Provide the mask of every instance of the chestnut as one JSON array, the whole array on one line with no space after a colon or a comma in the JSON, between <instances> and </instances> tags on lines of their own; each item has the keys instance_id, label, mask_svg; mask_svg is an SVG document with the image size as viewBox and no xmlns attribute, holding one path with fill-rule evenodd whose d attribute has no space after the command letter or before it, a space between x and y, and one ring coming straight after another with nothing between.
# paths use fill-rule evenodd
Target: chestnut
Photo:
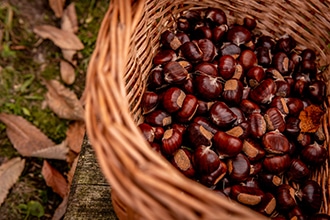
<instances>
[{"instance_id":1,"label":"chestnut","mask_svg":"<svg viewBox=\"0 0 330 220\"><path fill-rule=\"evenodd\" d=\"M215 65L209 62L202 62L198 64L194 67L194 72L199 74L203 74L213 76L215 77L218 76L218 71Z\"/></svg>"},{"instance_id":2,"label":"chestnut","mask_svg":"<svg viewBox=\"0 0 330 220\"><path fill-rule=\"evenodd\" d=\"M163 86L165 83L165 81L163 75L163 68L159 67L161 66L157 66L151 70L147 82L148 88L153 89L159 88Z\"/></svg>"},{"instance_id":3,"label":"chestnut","mask_svg":"<svg viewBox=\"0 0 330 220\"><path fill-rule=\"evenodd\" d=\"M213 136L213 134L201 125L194 122L189 124L186 130L187 137L189 142L192 146L194 148L195 148L201 145L210 146L211 144L211 140Z\"/></svg>"},{"instance_id":4,"label":"chestnut","mask_svg":"<svg viewBox=\"0 0 330 220\"><path fill-rule=\"evenodd\" d=\"M189 94L187 94L184 99L182 105L182 106L176 114L177 117L180 122L186 122L190 121L195 114L197 110L198 106L198 102L197 98L193 95Z\"/></svg>"},{"instance_id":5,"label":"chestnut","mask_svg":"<svg viewBox=\"0 0 330 220\"><path fill-rule=\"evenodd\" d=\"M191 35L190 35L192 39L197 39L195 40L204 39L211 39L212 37L212 32L210 27L206 25L202 24L203 25L199 25L195 26L195 28L191 33Z\"/></svg>"},{"instance_id":6,"label":"chestnut","mask_svg":"<svg viewBox=\"0 0 330 220\"><path fill-rule=\"evenodd\" d=\"M222 43L221 42L221 40L222 42L225 35L228 30L228 26L225 24L223 24L219 26L215 26L212 30L212 41L216 44Z\"/></svg>"},{"instance_id":7,"label":"chestnut","mask_svg":"<svg viewBox=\"0 0 330 220\"><path fill-rule=\"evenodd\" d=\"M323 213L317 213L315 214L311 216L310 215L310 220L330 220L330 215Z\"/></svg>"},{"instance_id":8,"label":"chestnut","mask_svg":"<svg viewBox=\"0 0 330 220\"><path fill-rule=\"evenodd\" d=\"M305 162L306 164L317 167L321 166L326 160L327 158L327 149L316 142L314 142L314 143L307 146L302 149L300 154L301 160Z\"/></svg>"},{"instance_id":9,"label":"chestnut","mask_svg":"<svg viewBox=\"0 0 330 220\"><path fill-rule=\"evenodd\" d=\"M181 45L180 50L180 52L184 58L185 58L189 61L194 63L198 61L202 60L203 56L203 52L202 51L197 44L191 41L189 41Z\"/></svg>"},{"instance_id":10,"label":"chestnut","mask_svg":"<svg viewBox=\"0 0 330 220\"><path fill-rule=\"evenodd\" d=\"M284 118L282 114L277 108L274 107L268 108L264 114L264 118L266 122L267 131L270 131L277 130L283 133L286 127L286 126Z\"/></svg>"},{"instance_id":11,"label":"chestnut","mask_svg":"<svg viewBox=\"0 0 330 220\"><path fill-rule=\"evenodd\" d=\"M172 116L168 113L162 110L158 109L158 110L153 111L145 115L145 122L153 126L160 126L164 127L172 123Z\"/></svg>"},{"instance_id":12,"label":"chestnut","mask_svg":"<svg viewBox=\"0 0 330 220\"><path fill-rule=\"evenodd\" d=\"M239 104L241 101L243 94L243 85L240 80L234 79L230 79L225 82L222 94L222 98L228 103L232 103L232 105L239 105Z\"/></svg>"},{"instance_id":13,"label":"chestnut","mask_svg":"<svg viewBox=\"0 0 330 220\"><path fill-rule=\"evenodd\" d=\"M248 49L242 51L239 57L239 60L242 65L244 70L248 70L252 67L256 65L257 65L257 59L256 55L252 50Z\"/></svg>"},{"instance_id":14,"label":"chestnut","mask_svg":"<svg viewBox=\"0 0 330 220\"><path fill-rule=\"evenodd\" d=\"M288 108L289 112L289 115L294 116L298 116L301 111L302 111L304 107L303 103L301 99L292 97L289 97L284 100L286 100L286 104Z\"/></svg>"},{"instance_id":15,"label":"chestnut","mask_svg":"<svg viewBox=\"0 0 330 220\"><path fill-rule=\"evenodd\" d=\"M177 32L176 35L179 40L180 40L181 44L183 44L189 41L190 41L190 39L188 35L186 33L182 32ZM184 19L187 23L187 20L184 18L182 18L184 23Z\"/></svg>"},{"instance_id":16,"label":"chestnut","mask_svg":"<svg viewBox=\"0 0 330 220\"><path fill-rule=\"evenodd\" d=\"M279 186L284 183L281 177L281 176L269 173L267 173L263 172L258 174L258 178L260 186L266 191L275 192L278 187Z\"/></svg>"},{"instance_id":17,"label":"chestnut","mask_svg":"<svg viewBox=\"0 0 330 220\"><path fill-rule=\"evenodd\" d=\"M309 98L312 102L317 104L321 104L324 102L326 95L326 85L324 81L320 80L316 80L312 82L308 85L307 91L308 89L308 94Z\"/></svg>"},{"instance_id":18,"label":"chestnut","mask_svg":"<svg viewBox=\"0 0 330 220\"><path fill-rule=\"evenodd\" d=\"M208 115L209 111L209 109L210 109L214 102L212 101L205 101L201 99L198 99L198 106L197 110L196 115L203 116Z\"/></svg>"},{"instance_id":19,"label":"chestnut","mask_svg":"<svg viewBox=\"0 0 330 220\"><path fill-rule=\"evenodd\" d=\"M218 62L218 70L219 76L226 80L231 78L234 75L235 71L236 60L230 55L224 55L222 56L221 56Z\"/></svg>"},{"instance_id":20,"label":"chestnut","mask_svg":"<svg viewBox=\"0 0 330 220\"><path fill-rule=\"evenodd\" d=\"M198 116L193 119L193 122L203 126L204 128L213 134L215 134L218 130L218 128L213 124L212 124L208 118L200 116Z\"/></svg>"},{"instance_id":21,"label":"chestnut","mask_svg":"<svg viewBox=\"0 0 330 220\"><path fill-rule=\"evenodd\" d=\"M212 122L221 128L226 128L230 127L234 124L237 119L237 117L224 102L218 101L217 101L211 106L210 111L210 117Z\"/></svg>"},{"instance_id":22,"label":"chestnut","mask_svg":"<svg viewBox=\"0 0 330 220\"><path fill-rule=\"evenodd\" d=\"M271 79L267 78L268 79L265 79L257 86L250 91L249 96L251 99L257 103L263 104L270 103L272 100L276 91L276 86L275 82Z\"/></svg>"},{"instance_id":23,"label":"chestnut","mask_svg":"<svg viewBox=\"0 0 330 220\"><path fill-rule=\"evenodd\" d=\"M240 104L240 109L247 115L249 115L255 112L256 113L260 113L261 111L261 110L258 104L248 99L243 99Z\"/></svg>"},{"instance_id":24,"label":"chestnut","mask_svg":"<svg viewBox=\"0 0 330 220\"><path fill-rule=\"evenodd\" d=\"M311 144L312 144L312 137L310 133L302 133L302 132L298 135L297 139L297 143L302 147L305 147Z\"/></svg>"},{"instance_id":25,"label":"chestnut","mask_svg":"<svg viewBox=\"0 0 330 220\"><path fill-rule=\"evenodd\" d=\"M305 220L309 219L303 212L299 206L296 206L288 212L288 218L290 219L301 220Z\"/></svg>"},{"instance_id":26,"label":"chestnut","mask_svg":"<svg viewBox=\"0 0 330 220\"><path fill-rule=\"evenodd\" d=\"M243 26L250 30L251 31L257 26L257 22L256 19L251 16L246 16L245 18L244 16L243 22Z\"/></svg>"},{"instance_id":27,"label":"chestnut","mask_svg":"<svg viewBox=\"0 0 330 220\"><path fill-rule=\"evenodd\" d=\"M161 50L157 52L153 59L153 63L156 65L163 65L168 62L171 61L175 61L177 58L177 56L174 50L170 49L166 49L168 50Z\"/></svg>"},{"instance_id":28,"label":"chestnut","mask_svg":"<svg viewBox=\"0 0 330 220\"><path fill-rule=\"evenodd\" d=\"M155 129L150 125L146 123L142 123L138 125L138 126L144 137L148 142L153 142L155 138Z\"/></svg>"},{"instance_id":29,"label":"chestnut","mask_svg":"<svg viewBox=\"0 0 330 220\"><path fill-rule=\"evenodd\" d=\"M247 180L250 174L250 163L247 157L241 153L235 156L237 157L230 158L227 160L228 174L231 181L236 182L241 182Z\"/></svg>"},{"instance_id":30,"label":"chestnut","mask_svg":"<svg viewBox=\"0 0 330 220\"><path fill-rule=\"evenodd\" d=\"M198 46L202 52L202 61L207 62L211 62L217 55L217 50L212 41L206 38L205 38L197 41Z\"/></svg>"},{"instance_id":31,"label":"chestnut","mask_svg":"<svg viewBox=\"0 0 330 220\"><path fill-rule=\"evenodd\" d=\"M291 90L291 87L287 81L283 80L277 80L276 82L275 80L276 86L276 91L275 95L277 96L284 97L288 97L292 94L290 94Z\"/></svg>"},{"instance_id":32,"label":"chestnut","mask_svg":"<svg viewBox=\"0 0 330 220\"><path fill-rule=\"evenodd\" d=\"M285 98L279 96L275 96L272 100L271 104L270 102L270 107L273 107L278 109L284 116L288 114L289 114L289 109L287 105L287 103Z\"/></svg>"},{"instance_id":33,"label":"chestnut","mask_svg":"<svg viewBox=\"0 0 330 220\"><path fill-rule=\"evenodd\" d=\"M171 162L173 165L175 167L182 173L189 178L193 178L195 175L195 170L192 164L192 156L190 151L189 151L185 148L179 148L174 154L172 159Z\"/></svg>"},{"instance_id":34,"label":"chestnut","mask_svg":"<svg viewBox=\"0 0 330 220\"><path fill-rule=\"evenodd\" d=\"M302 73L309 74L314 77L316 75L317 71L317 66L315 62L311 60L302 60L301 65L301 71Z\"/></svg>"},{"instance_id":35,"label":"chestnut","mask_svg":"<svg viewBox=\"0 0 330 220\"><path fill-rule=\"evenodd\" d=\"M166 64L165 65L163 69L164 79L167 83L174 83L178 84L184 82L185 78L186 80L188 76L188 71L182 66L181 66L179 62L175 61L171 61Z\"/></svg>"},{"instance_id":36,"label":"chestnut","mask_svg":"<svg viewBox=\"0 0 330 220\"><path fill-rule=\"evenodd\" d=\"M262 136L262 145L267 152L273 154L284 154L289 152L289 142L285 135L284 135L277 130L273 131L268 132Z\"/></svg>"},{"instance_id":37,"label":"chestnut","mask_svg":"<svg viewBox=\"0 0 330 220\"><path fill-rule=\"evenodd\" d=\"M261 36L257 39L257 41L256 46L259 47L263 47L269 49L270 51L274 51L273 50L276 44L275 38L274 40L271 36L263 35Z\"/></svg>"},{"instance_id":38,"label":"chestnut","mask_svg":"<svg viewBox=\"0 0 330 220\"><path fill-rule=\"evenodd\" d=\"M194 87L199 96L205 100L213 100L219 97L221 94L223 90L223 86L222 84L217 77L215 77L208 75L196 75L194 79Z\"/></svg>"},{"instance_id":39,"label":"chestnut","mask_svg":"<svg viewBox=\"0 0 330 220\"><path fill-rule=\"evenodd\" d=\"M269 67L272 61L272 58L270 53L270 49L266 47L258 47L256 50L257 63L261 66L264 67Z\"/></svg>"},{"instance_id":40,"label":"chestnut","mask_svg":"<svg viewBox=\"0 0 330 220\"><path fill-rule=\"evenodd\" d=\"M282 36L279 40L278 39L275 46L275 50L279 52L280 51L288 54L292 50L296 47L296 41L289 35L284 35L286 36Z\"/></svg>"},{"instance_id":41,"label":"chestnut","mask_svg":"<svg viewBox=\"0 0 330 220\"><path fill-rule=\"evenodd\" d=\"M205 15L205 19L208 24L212 26L217 26L225 24L227 24L227 19L226 15L223 10L215 8L210 8L206 10Z\"/></svg>"},{"instance_id":42,"label":"chestnut","mask_svg":"<svg viewBox=\"0 0 330 220\"><path fill-rule=\"evenodd\" d=\"M142 114L147 114L154 110L155 110L159 103L159 97L156 92L150 91L145 91L143 94L140 105L142 109Z\"/></svg>"},{"instance_id":43,"label":"chestnut","mask_svg":"<svg viewBox=\"0 0 330 220\"><path fill-rule=\"evenodd\" d=\"M309 60L314 61L316 60L316 56L315 51L309 48L307 48L303 50L300 55L302 60Z\"/></svg>"},{"instance_id":44,"label":"chestnut","mask_svg":"<svg viewBox=\"0 0 330 220\"><path fill-rule=\"evenodd\" d=\"M219 155L220 158L233 157L235 156L242 151L243 145L242 141L238 138L230 135L225 132L221 131L219 131L215 133L213 137L213 142L216 150Z\"/></svg>"},{"instance_id":45,"label":"chestnut","mask_svg":"<svg viewBox=\"0 0 330 220\"><path fill-rule=\"evenodd\" d=\"M246 76L247 82L249 86L253 88L254 87L258 85L265 77L266 75L264 69L260 66L254 66L247 71Z\"/></svg>"},{"instance_id":46,"label":"chestnut","mask_svg":"<svg viewBox=\"0 0 330 220\"><path fill-rule=\"evenodd\" d=\"M182 16L180 16L177 20L177 22L176 20L178 30L183 31L181 32L186 32L190 30L192 27L190 26L192 26L187 18L186 18ZM181 42L182 42L179 37L178 37Z\"/></svg>"},{"instance_id":47,"label":"chestnut","mask_svg":"<svg viewBox=\"0 0 330 220\"><path fill-rule=\"evenodd\" d=\"M249 161L253 162L258 161L264 157L266 153L264 149L261 147L259 143L251 139L245 139L243 142L243 146L242 150L247 157L248 157Z\"/></svg>"},{"instance_id":48,"label":"chestnut","mask_svg":"<svg viewBox=\"0 0 330 220\"><path fill-rule=\"evenodd\" d=\"M285 155L274 155L265 157L263 161L263 166L265 170L273 174L277 174L278 175L284 172L289 168L291 160L290 156L287 154L283 154Z\"/></svg>"},{"instance_id":49,"label":"chestnut","mask_svg":"<svg viewBox=\"0 0 330 220\"><path fill-rule=\"evenodd\" d=\"M286 124L285 133L288 135L294 136L295 137L299 135L300 133L300 128L299 126L300 122L299 118L298 118L294 116L288 116L290 117L286 117Z\"/></svg>"},{"instance_id":50,"label":"chestnut","mask_svg":"<svg viewBox=\"0 0 330 220\"><path fill-rule=\"evenodd\" d=\"M274 195L268 192L266 192L262 198L261 202L255 207L254 206L254 210L255 210L265 215L270 216L274 211L276 207L276 199Z\"/></svg>"},{"instance_id":51,"label":"chestnut","mask_svg":"<svg viewBox=\"0 0 330 220\"><path fill-rule=\"evenodd\" d=\"M250 129L250 125L247 121L243 121L245 122L242 122L237 125L229 130L226 131L226 133L230 135L238 138L243 140L249 136Z\"/></svg>"},{"instance_id":52,"label":"chestnut","mask_svg":"<svg viewBox=\"0 0 330 220\"><path fill-rule=\"evenodd\" d=\"M257 188L249 187L241 185L235 185L231 187L230 197L242 204L250 206L254 206L259 204L262 200L264 196L264 192Z\"/></svg>"},{"instance_id":53,"label":"chestnut","mask_svg":"<svg viewBox=\"0 0 330 220\"><path fill-rule=\"evenodd\" d=\"M245 27L236 25L229 29L227 33L227 40L232 43L237 44L235 45L239 46L248 42L251 40L251 32L246 28Z\"/></svg>"},{"instance_id":54,"label":"chestnut","mask_svg":"<svg viewBox=\"0 0 330 220\"><path fill-rule=\"evenodd\" d=\"M231 56L235 59L238 57L241 52L241 48L235 44L231 43L225 43L221 46L220 51L220 53L218 53L222 56L230 55Z\"/></svg>"},{"instance_id":55,"label":"chestnut","mask_svg":"<svg viewBox=\"0 0 330 220\"><path fill-rule=\"evenodd\" d=\"M200 145L195 149L193 154L192 155L192 161L195 169L199 174L206 175L210 174L215 171L219 167L220 163L221 162L217 153L210 148L210 146Z\"/></svg>"},{"instance_id":56,"label":"chestnut","mask_svg":"<svg viewBox=\"0 0 330 220\"><path fill-rule=\"evenodd\" d=\"M293 209L297 204L295 198L295 191L290 185L286 184L281 184L283 185L278 186L276 191L276 195L275 195L277 203L277 207L282 211L288 212L289 211Z\"/></svg>"},{"instance_id":57,"label":"chestnut","mask_svg":"<svg viewBox=\"0 0 330 220\"><path fill-rule=\"evenodd\" d=\"M220 163L217 169L211 173L209 174L202 174L199 179L200 183L201 183L208 187L213 187L217 185L219 181L223 179L227 172L227 166L224 162L220 160Z\"/></svg>"},{"instance_id":58,"label":"chestnut","mask_svg":"<svg viewBox=\"0 0 330 220\"><path fill-rule=\"evenodd\" d=\"M287 55L283 52L279 52L275 54L272 60L273 66L275 68L283 75L287 75L289 70L289 59Z\"/></svg>"},{"instance_id":59,"label":"chestnut","mask_svg":"<svg viewBox=\"0 0 330 220\"><path fill-rule=\"evenodd\" d=\"M161 39L160 39L163 46L170 49L175 50L177 50L181 45L181 43L177 36L172 32L169 30L165 30L161 35Z\"/></svg>"},{"instance_id":60,"label":"chestnut","mask_svg":"<svg viewBox=\"0 0 330 220\"><path fill-rule=\"evenodd\" d=\"M307 180L301 185L300 189L296 194L300 202L300 204L305 213L312 214L316 213L320 210L322 203L322 189L321 187L316 181L312 180Z\"/></svg>"},{"instance_id":61,"label":"chestnut","mask_svg":"<svg viewBox=\"0 0 330 220\"><path fill-rule=\"evenodd\" d=\"M247 120L246 119L244 112L238 107L230 107L230 109L237 117L237 119L234 125L238 125Z\"/></svg>"},{"instance_id":62,"label":"chestnut","mask_svg":"<svg viewBox=\"0 0 330 220\"><path fill-rule=\"evenodd\" d=\"M287 172L288 179L297 182L302 182L308 178L310 174L309 168L308 168L306 164L301 161L300 159L296 158L294 159L292 159L291 164Z\"/></svg>"},{"instance_id":63,"label":"chestnut","mask_svg":"<svg viewBox=\"0 0 330 220\"><path fill-rule=\"evenodd\" d=\"M265 134L267 129L266 124L266 122L264 118L261 113L255 112L253 112L253 113L249 115L248 120L250 123L250 128L249 132L252 137L256 138L260 138Z\"/></svg>"},{"instance_id":64,"label":"chestnut","mask_svg":"<svg viewBox=\"0 0 330 220\"><path fill-rule=\"evenodd\" d=\"M177 87L170 87L164 92L162 100L162 104L165 110L169 113L173 113L177 111L181 108L186 97L186 95L182 90Z\"/></svg>"},{"instance_id":65,"label":"chestnut","mask_svg":"<svg viewBox=\"0 0 330 220\"><path fill-rule=\"evenodd\" d=\"M182 137L182 133L178 130L171 128L165 131L161 141L161 151L166 155L172 155L181 145L183 140Z\"/></svg>"}]
</instances>

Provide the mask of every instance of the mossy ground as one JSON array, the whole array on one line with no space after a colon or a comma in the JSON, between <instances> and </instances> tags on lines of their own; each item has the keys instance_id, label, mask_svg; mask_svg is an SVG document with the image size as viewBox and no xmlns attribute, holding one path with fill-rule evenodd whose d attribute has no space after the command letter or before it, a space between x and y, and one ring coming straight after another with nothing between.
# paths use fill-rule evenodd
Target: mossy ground
<instances>
[{"instance_id":1,"label":"mossy ground","mask_svg":"<svg viewBox=\"0 0 330 220\"><path fill-rule=\"evenodd\" d=\"M62 57L60 49L48 40L41 41L32 31L33 26L41 24L60 25L60 19L56 18L48 5L48 1L40 0L0 0L0 112L4 112L19 115L30 121L56 143L63 141L66 135L66 131L70 121L58 118L45 104L45 97L46 89L41 79L55 79L60 80L59 62ZM42 205L45 212L40 219L50 219L54 211L61 201L60 197L52 192L50 188L46 186L41 174L42 159L34 158L26 158L26 166L21 177L12 189L4 204L0 208L0 219L39 219L31 214L27 216L24 209L30 201L37 201ZM108 0L100 0L84 1L72 0L65 3L75 2L79 25L79 31L78 36L86 47L80 53L76 70L77 80L70 88L80 97L84 89L86 72L90 56L93 51L99 27L109 4ZM4 124L0 123L0 164L5 160L19 155L6 136L6 129ZM66 162L58 161L50 161L52 165L65 173L68 169Z\"/></svg>"}]
</instances>

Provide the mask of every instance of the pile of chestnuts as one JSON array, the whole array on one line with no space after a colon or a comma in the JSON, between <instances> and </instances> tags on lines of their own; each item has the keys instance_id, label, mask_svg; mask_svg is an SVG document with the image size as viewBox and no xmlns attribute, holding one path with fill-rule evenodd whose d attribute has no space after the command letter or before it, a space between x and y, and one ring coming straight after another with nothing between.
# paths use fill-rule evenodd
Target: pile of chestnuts
<instances>
[{"instance_id":1,"label":"pile of chestnuts","mask_svg":"<svg viewBox=\"0 0 330 220\"><path fill-rule=\"evenodd\" d=\"M142 97L140 105L144 120L138 126L151 147L162 155L186 176L208 187L221 196L225 196L240 203L273 219L330 219L329 215L319 213L323 200L322 187L310 178L312 173L325 163L328 153L323 145L325 137L321 122L325 110L323 105L326 95L326 85L319 77L319 71L316 62L316 53L311 49L297 49L297 42L287 34L277 39L258 33L255 28L258 22L253 17L245 17L241 24L228 25L226 14L221 9L209 8L204 10L188 10L181 13L176 22L176 30L167 30L161 33L160 41L161 46L153 58L153 67L148 77L147 88Z\"/></svg>"}]
</instances>

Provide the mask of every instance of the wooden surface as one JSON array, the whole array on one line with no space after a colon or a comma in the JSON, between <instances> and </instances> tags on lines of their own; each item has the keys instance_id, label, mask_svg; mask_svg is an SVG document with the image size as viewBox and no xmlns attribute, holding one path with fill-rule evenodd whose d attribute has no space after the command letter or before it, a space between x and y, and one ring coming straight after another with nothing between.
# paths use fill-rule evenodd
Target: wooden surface
<instances>
[{"instance_id":1,"label":"wooden surface","mask_svg":"<svg viewBox=\"0 0 330 220\"><path fill-rule=\"evenodd\" d=\"M76 170L71 188L67 210L65 215L64 220L75 220L80 219L87 220L85 219L103 220L107 219L112 220L117 220L111 202L110 191L110 187L106 181L97 163L94 152L87 138L85 138L83 144L79 158Z\"/></svg>"}]
</instances>

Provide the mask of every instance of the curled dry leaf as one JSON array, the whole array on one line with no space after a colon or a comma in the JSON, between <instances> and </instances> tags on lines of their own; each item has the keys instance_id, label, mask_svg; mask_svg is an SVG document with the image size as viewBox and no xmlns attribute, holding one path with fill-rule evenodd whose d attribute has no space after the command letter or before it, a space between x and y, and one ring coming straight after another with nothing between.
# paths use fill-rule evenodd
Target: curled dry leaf
<instances>
[{"instance_id":1,"label":"curled dry leaf","mask_svg":"<svg viewBox=\"0 0 330 220\"><path fill-rule=\"evenodd\" d=\"M66 133L66 140L70 149L76 153L80 153L81 148L85 134L86 128L85 123L80 121L76 121L70 125Z\"/></svg>"},{"instance_id":2,"label":"curled dry leaf","mask_svg":"<svg viewBox=\"0 0 330 220\"><path fill-rule=\"evenodd\" d=\"M69 192L63 199L60 205L58 206L53 215L52 220L61 220L62 218L66 212L67 206L68 204Z\"/></svg>"},{"instance_id":3,"label":"curled dry leaf","mask_svg":"<svg viewBox=\"0 0 330 220\"><path fill-rule=\"evenodd\" d=\"M50 146L46 148L35 151L30 155L33 157L38 157L48 159L66 160L69 149L66 141L63 141L63 142L57 145Z\"/></svg>"},{"instance_id":4,"label":"curled dry leaf","mask_svg":"<svg viewBox=\"0 0 330 220\"><path fill-rule=\"evenodd\" d=\"M49 4L50 8L54 11L56 17L60 18L62 16L63 12L63 11L65 0L49 0Z\"/></svg>"},{"instance_id":5,"label":"curled dry leaf","mask_svg":"<svg viewBox=\"0 0 330 220\"><path fill-rule=\"evenodd\" d=\"M56 115L57 114L60 118L72 120L77 120L84 121L84 110L81 103L80 102L77 97L76 94L56 80L49 80L51 81L46 81L46 84L48 91L46 94L46 100L48 105Z\"/></svg>"},{"instance_id":6,"label":"curled dry leaf","mask_svg":"<svg viewBox=\"0 0 330 220\"><path fill-rule=\"evenodd\" d=\"M78 160L79 157L76 157L73 162L69 171L67 175L68 185L71 186L73 179L75 171L77 166Z\"/></svg>"},{"instance_id":7,"label":"curled dry leaf","mask_svg":"<svg viewBox=\"0 0 330 220\"><path fill-rule=\"evenodd\" d=\"M301 132L309 132L313 133L317 131L321 123L322 118L324 114L324 111L318 106L314 105L310 105L300 112L299 118L300 120L299 126L301 130Z\"/></svg>"},{"instance_id":8,"label":"curled dry leaf","mask_svg":"<svg viewBox=\"0 0 330 220\"><path fill-rule=\"evenodd\" d=\"M65 49L60 50L62 51L63 58L72 64L73 66L77 66L77 59L75 59L75 54L76 56L77 52L76 50Z\"/></svg>"},{"instance_id":9,"label":"curled dry leaf","mask_svg":"<svg viewBox=\"0 0 330 220\"><path fill-rule=\"evenodd\" d=\"M8 137L16 150L23 156L31 156L38 151L55 145L55 143L51 140L41 131L31 123L22 117L10 114L2 113L0 115L0 119L6 126L6 132Z\"/></svg>"},{"instance_id":10,"label":"curled dry leaf","mask_svg":"<svg viewBox=\"0 0 330 220\"><path fill-rule=\"evenodd\" d=\"M61 78L65 84L70 85L72 85L74 83L75 79L75 70L73 66L69 63L64 60L61 60L60 65L60 72Z\"/></svg>"},{"instance_id":11,"label":"curled dry leaf","mask_svg":"<svg viewBox=\"0 0 330 220\"><path fill-rule=\"evenodd\" d=\"M61 49L80 50L84 48L84 46L78 37L73 33L69 31L62 30L56 27L49 25L41 25L34 27L33 31L38 35L43 38L45 39L49 39L54 42L54 44L61 48Z\"/></svg>"},{"instance_id":12,"label":"curled dry leaf","mask_svg":"<svg viewBox=\"0 0 330 220\"><path fill-rule=\"evenodd\" d=\"M72 3L68 5L64 11L63 14L61 21L61 29L64 30L69 31L73 33L77 33L78 31L78 21L74 3Z\"/></svg>"},{"instance_id":13,"label":"curled dry leaf","mask_svg":"<svg viewBox=\"0 0 330 220\"><path fill-rule=\"evenodd\" d=\"M68 194L69 189L68 184L64 176L47 162L45 159L44 161L41 172L44 178L47 185L48 186L52 188L52 190L63 198Z\"/></svg>"},{"instance_id":14,"label":"curled dry leaf","mask_svg":"<svg viewBox=\"0 0 330 220\"><path fill-rule=\"evenodd\" d=\"M8 193L11 188L16 182L21 174L25 166L25 160L18 157L16 157L4 163L0 166L0 180L1 184L0 191L0 205L3 203L6 198Z\"/></svg>"}]
</instances>

